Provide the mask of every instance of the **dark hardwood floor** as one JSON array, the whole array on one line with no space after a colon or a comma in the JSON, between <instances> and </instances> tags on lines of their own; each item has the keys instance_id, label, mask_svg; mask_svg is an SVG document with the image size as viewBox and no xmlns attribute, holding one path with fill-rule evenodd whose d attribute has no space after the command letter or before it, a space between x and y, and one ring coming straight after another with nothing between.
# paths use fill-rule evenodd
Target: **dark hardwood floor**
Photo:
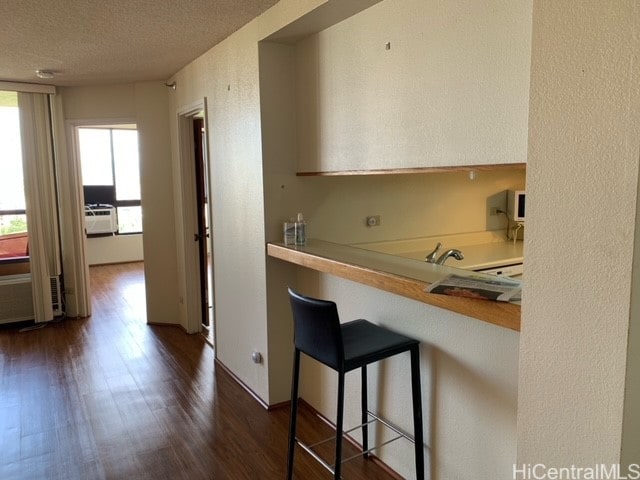
<instances>
[{"instance_id":1,"label":"dark hardwood floor","mask_svg":"<svg viewBox=\"0 0 640 480\"><path fill-rule=\"evenodd\" d=\"M288 408L267 412L221 369L215 369L213 350L200 335L188 335L176 327L147 326L145 322L144 286L141 264L92 267L93 315L90 319L60 321L36 330L21 332L16 328L0 328L0 480L27 479L285 479ZM394 478L372 462L358 458L346 465L343 478L357 480ZM308 480L332 478L325 470L301 450L297 451L296 479ZM306 440L330 436L330 430L308 410L302 410L299 435ZM354 448L346 445L345 457L350 455Z\"/></svg>"}]
</instances>

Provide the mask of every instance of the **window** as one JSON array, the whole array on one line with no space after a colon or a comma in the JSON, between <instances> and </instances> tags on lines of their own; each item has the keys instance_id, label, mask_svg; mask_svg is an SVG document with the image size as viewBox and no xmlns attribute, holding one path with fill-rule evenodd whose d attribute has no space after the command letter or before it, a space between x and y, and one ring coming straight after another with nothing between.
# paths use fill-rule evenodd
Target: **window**
<instances>
[{"instance_id":1,"label":"window","mask_svg":"<svg viewBox=\"0 0 640 480\"><path fill-rule=\"evenodd\" d=\"M90 205L102 204L115 206L117 214L119 234L142 233L142 218L137 130L130 128L111 128L87 127L78 129L79 148L85 198L85 202Z\"/></svg>"},{"instance_id":2,"label":"window","mask_svg":"<svg viewBox=\"0 0 640 480\"><path fill-rule=\"evenodd\" d=\"M17 92L0 91L0 261L10 259L14 260L28 258L28 246L27 225L22 164L22 155Z\"/></svg>"}]
</instances>

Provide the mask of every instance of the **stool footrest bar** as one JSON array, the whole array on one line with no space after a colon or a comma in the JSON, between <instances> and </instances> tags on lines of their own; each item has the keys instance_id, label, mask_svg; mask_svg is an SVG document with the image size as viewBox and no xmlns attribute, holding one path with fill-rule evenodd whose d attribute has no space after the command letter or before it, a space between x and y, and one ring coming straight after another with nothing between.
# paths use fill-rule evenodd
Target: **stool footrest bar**
<instances>
[{"instance_id":1,"label":"stool footrest bar","mask_svg":"<svg viewBox=\"0 0 640 480\"><path fill-rule=\"evenodd\" d=\"M332 474L335 474L334 468L323 459L307 445L302 442L297 438L295 440L297 444L317 461L326 469Z\"/></svg>"},{"instance_id":2,"label":"stool footrest bar","mask_svg":"<svg viewBox=\"0 0 640 480\"><path fill-rule=\"evenodd\" d=\"M354 455L342 460L341 464L351 460L378 449L382 447L399 439L404 438L402 435L399 435L395 437L375 446L370 448L367 450Z\"/></svg>"},{"instance_id":3,"label":"stool footrest bar","mask_svg":"<svg viewBox=\"0 0 640 480\"><path fill-rule=\"evenodd\" d=\"M367 411L368 415L374 418L374 420L381 423L402 437L415 444L415 440L413 436L400 430L397 426L381 418L374 414L370 411ZM366 423L371 423L370 421Z\"/></svg>"},{"instance_id":4,"label":"stool footrest bar","mask_svg":"<svg viewBox=\"0 0 640 480\"><path fill-rule=\"evenodd\" d=\"M343 435L359 429L363 427L364 425L368 425L374 423L379 420L375 419L374 419L364 423L343 431ZM309 448L313 448L317 446L327 442L333 441L335 440L335 436L334 436L321 440L308 446Z\"/></svg>"},{"instance_id":5,"label":"stool footrest bar","mask_svg":"<svg viewBox=\"0 0 640 480\"><path fill-rule=\"evenodd\" d=\"M372 420L343 431L342 435L346 434L359 429L366 425L378 422L382 424L398 435L393 438L388 440L380 444L370 448L365 451L358 452L357 454L342 460L341 464L371 452L399 439L403 438L415 444L414 437L402 431L395 425L381 418L370 411L366 411ZM334 468L316 453L313 448L330 441L336 440L334 436L328 438L309 445L305 444L296 437L294 442L321 464L326 469L334 475Z\"/></svg>"}]
</instances>

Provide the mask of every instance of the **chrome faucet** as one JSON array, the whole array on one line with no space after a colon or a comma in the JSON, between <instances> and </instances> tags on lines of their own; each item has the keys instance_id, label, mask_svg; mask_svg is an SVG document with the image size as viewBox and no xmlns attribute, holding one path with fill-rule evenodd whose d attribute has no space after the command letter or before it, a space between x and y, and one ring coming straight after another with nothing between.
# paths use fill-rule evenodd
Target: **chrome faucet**
<instances>
[{"instance_id":1,"label":"chrome faucet","mask_svg":"<svg viewBox=\"0 0 640 480\"><path fill-rule=\"evenodd\" d=\"M426 255L424 261L428 263L436 263L437 254L440 249L442 245L439 241L433 251Z\"/></svg>"},{"instance_id":2,"label":"chrome faucet","mask_svg":"<svg viewBox=\"0 0 640 480\"><path fill-rule=\"evenodd\" d=\"M444 265L445 261L450 257L452 257L459 261L464 259L464 255L463 254L460 250L456 249L450 249L441 255L435 262L438 265Z\"/></svg>"}]
</instances>

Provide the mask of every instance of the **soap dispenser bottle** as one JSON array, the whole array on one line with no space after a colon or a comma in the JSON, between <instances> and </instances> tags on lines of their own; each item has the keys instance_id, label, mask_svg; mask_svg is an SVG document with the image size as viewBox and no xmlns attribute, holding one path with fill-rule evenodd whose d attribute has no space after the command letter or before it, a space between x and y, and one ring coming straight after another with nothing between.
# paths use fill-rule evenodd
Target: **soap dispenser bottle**
<instances>
[{"instance_id":1,"label":"soap dispenser bottle","mask_svg":"<svg viewBox=\"0 0 640 480\"><path fill-rule=\"evenodd\" d=\"M304 246L306 243L306 223L303 217L303 213L298 213L297 217L297 221L295 223L295 239L296 245L300 246Z\"/></svg>"}]
</instances>

